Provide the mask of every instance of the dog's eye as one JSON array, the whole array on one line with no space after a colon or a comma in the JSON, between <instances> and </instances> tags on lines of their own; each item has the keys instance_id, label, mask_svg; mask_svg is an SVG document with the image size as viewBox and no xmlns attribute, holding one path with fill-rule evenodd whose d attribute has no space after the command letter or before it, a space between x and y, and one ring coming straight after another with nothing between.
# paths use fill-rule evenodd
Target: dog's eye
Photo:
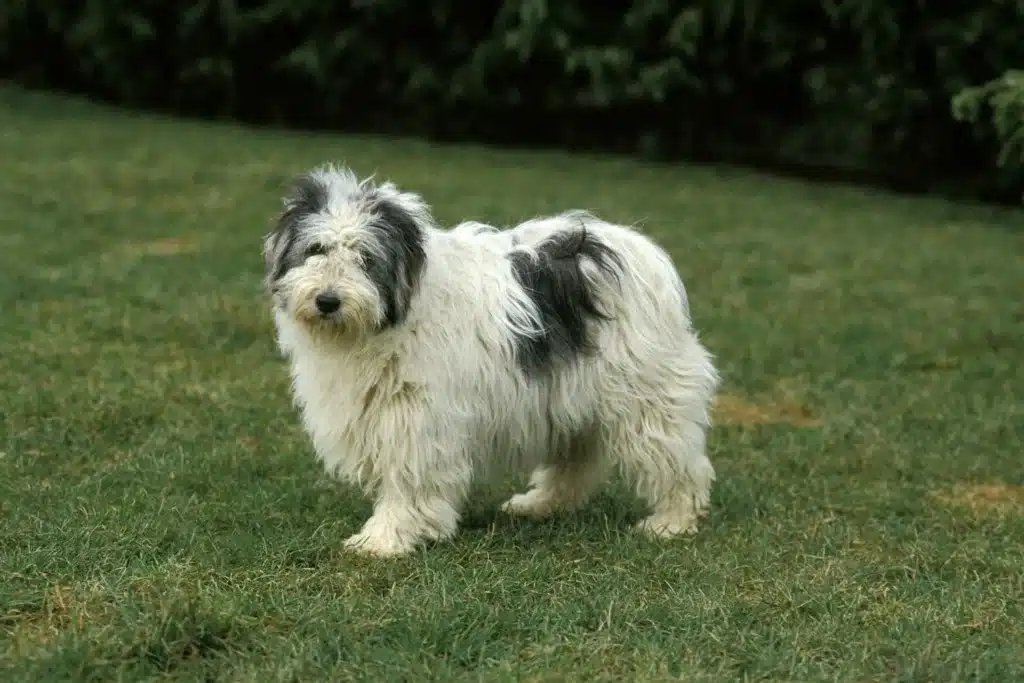
<instances>
[{"instance_id":1,"label":"dog's eye","mask_svg":"<svg viewBox=\"0 0 1024 683\"><path fill-rule=\"evenodd\" d=\"M304 254L305 258L309 258L315 256L321 256L327 254L327 248L320 244L310 244L306 249Z\"/></svg>"}]
</instances>

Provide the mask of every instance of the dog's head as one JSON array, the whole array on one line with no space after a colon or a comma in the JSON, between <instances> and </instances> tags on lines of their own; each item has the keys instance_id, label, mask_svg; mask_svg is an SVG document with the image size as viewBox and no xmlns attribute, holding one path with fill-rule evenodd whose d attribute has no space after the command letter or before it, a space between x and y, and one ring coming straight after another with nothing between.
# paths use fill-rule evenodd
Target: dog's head
<instances>
[{"instance_id":1,"label":"dog's head","mask_svg":"<svg viewBox=\"0 0 1024 683\"><path fill-rule=\"evenodd\" d=\"M359 181L351 171L325 166L301 175L293 181L274 230L265 239L263 248L267 288L276 307L311 329L329 331L347 336L365 335L401 324L408 313L426 257L425 240L433 224L429 209L418 195L399 191L391 182L375 186L370 180Z\"/></svg>"}]
</instances>

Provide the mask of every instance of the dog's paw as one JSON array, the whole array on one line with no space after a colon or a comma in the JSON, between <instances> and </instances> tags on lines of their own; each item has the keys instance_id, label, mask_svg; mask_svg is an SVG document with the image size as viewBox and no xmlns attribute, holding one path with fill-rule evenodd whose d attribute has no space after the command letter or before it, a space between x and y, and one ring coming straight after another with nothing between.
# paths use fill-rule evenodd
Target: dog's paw
<instances>
[{"instance_id":1,"label":"dog's paw","mask_svg":"<svg viewBox=\"0 0 1024 683\"><path fill-rule=\"evenodd\" d=\"M695 534L698 529L698 520L696 516L687 514L654 514L642 520L634 526L634 531L655 538L669 538L681 535Z\"/></svg>"},{"instance_id":2,"label":"dog's paw","mask_svg":"<svg viewBox=\"0 0 1024 683\"><path fill-rule=\"evenodd\" d=\"M344 547L348 550L360 554L371 555L379 557L396 557L406 555L415 550L415 543L410 542L400 535L395 533L379 533L362 531L348 538L344 543Z\"/></svg>"},{"instance_id":3,"label":"dog's paw","mask_svg":"<svg viewBox=\"0 0 1024 683\"><path fill-rule=\"evenodd\" d=\"M501 510L507 514L538 519L550 516L553 512L555 507L549 497L545 496L537 489L533 489L525 493L514 495L501 506Z\"/></svg>"}]
</instances>

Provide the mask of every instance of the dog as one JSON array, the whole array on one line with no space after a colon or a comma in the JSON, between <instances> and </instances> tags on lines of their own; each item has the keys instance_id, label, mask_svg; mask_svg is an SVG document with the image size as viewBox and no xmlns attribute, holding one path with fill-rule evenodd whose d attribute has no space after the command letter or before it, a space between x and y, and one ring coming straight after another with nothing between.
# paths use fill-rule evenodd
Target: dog
<instances>
[{"instance_id":1,"label":"dog","mask_svg":"<svg viewBox=\"0 0 1024 683\"><path fill-rule=\"evenodd\" d=\"M324 165L297 176L288 190L282 211L263 244L265 280L280 352L289 362L294 400L317 457L330 474L357 485L375 501L371 517L344 545L351 550L383 556L401 555L456 534L462 506L475 481L515 471L531 472L529 490L512 496L501 508L509 514L538 518L579 506L617 469L652 508L635 530L660 538L693 532L706 514L715 473L705 451L711 401L720 381L712 359L692 326L686 290L668 254L641 233L578 210L528 221L507 230L473 221L442 230L421 196L369 178L361 180L345 166Z\"/></svg>"}]
</instances>

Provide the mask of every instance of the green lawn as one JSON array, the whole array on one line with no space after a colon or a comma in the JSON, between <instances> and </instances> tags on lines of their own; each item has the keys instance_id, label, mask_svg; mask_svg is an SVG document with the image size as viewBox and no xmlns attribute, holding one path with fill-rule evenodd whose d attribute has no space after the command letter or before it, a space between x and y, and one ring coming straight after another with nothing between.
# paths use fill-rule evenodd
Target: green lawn
<instances>
[{"instance_id":1,"label":"green lawn","mask_svg":"<svg viewBox=\"0 0 1024 683\"><path fill-rule=\"evenodd\" d=\"M626 160L429 145L423 142L292 134L133 115L0 88L0 681L90 680L321 681L1013 681L1024 674L1024 213L773 179L746 172L646 165ZM444 224L471 218L503 223L576 206L641 226L671 250L689 288L695 321L725 377L709 449L719 477L710 518L696 537L667 543L644 540L628 532L641 509L622 487L612 486L584 510L543 524L506 519L495 508L518 482L480 491L456 540L404 559L384 561L346 555L340 544L369 515L370 501L323 478L298 424L261 289L261 238L271 225L283 184L293 173L328 160L343 160L425 195Z\"/></svg>"}]
</instances>

